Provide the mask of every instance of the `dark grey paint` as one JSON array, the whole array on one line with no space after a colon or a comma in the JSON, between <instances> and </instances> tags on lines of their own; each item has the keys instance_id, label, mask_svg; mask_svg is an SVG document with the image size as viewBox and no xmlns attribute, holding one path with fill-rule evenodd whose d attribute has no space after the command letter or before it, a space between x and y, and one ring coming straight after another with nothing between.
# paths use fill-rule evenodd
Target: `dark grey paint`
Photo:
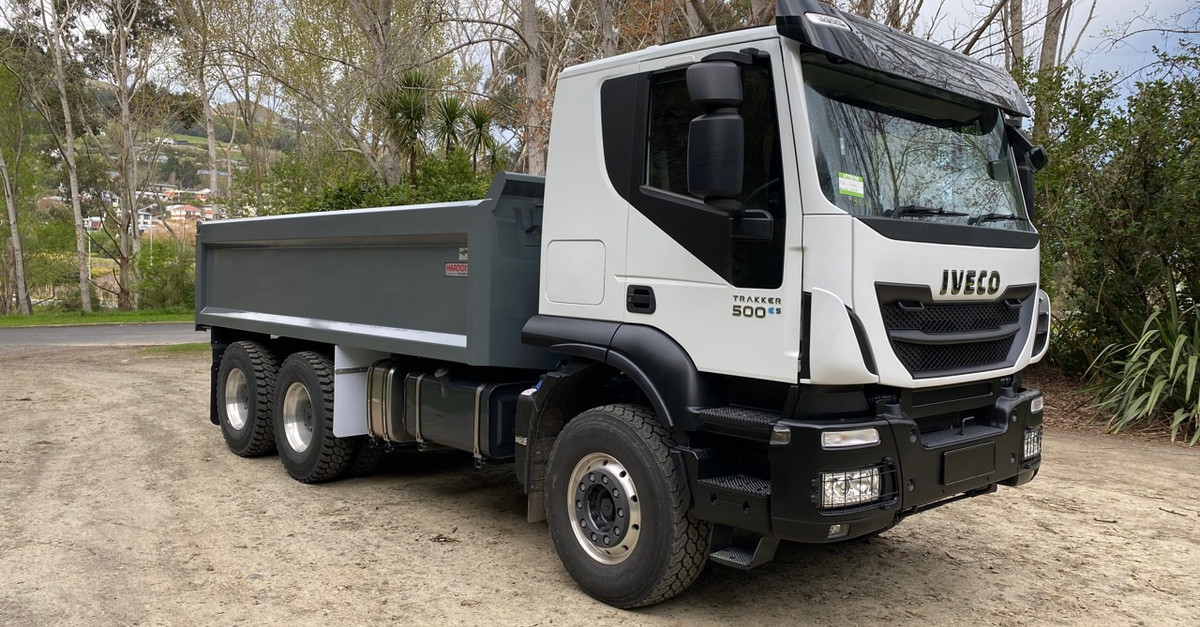
<instances>
[{"instance_id":1,"label":"dark grey paint","mask_svg":"<svg viewBox=\"0 0 1200 627\"><path fill-rule=\"evenodd\" d=\"M542 188L541 177L502 173L495 177L487 199L446 204L383 208L203 223L197 242L197 325L220 327L483 366L549 368L555 360L547 351L520 344L521 327L537 312ZM468 277L446 276L445 263L460 263L459 248L469 249Z\"/></svg>"}]
</instances>

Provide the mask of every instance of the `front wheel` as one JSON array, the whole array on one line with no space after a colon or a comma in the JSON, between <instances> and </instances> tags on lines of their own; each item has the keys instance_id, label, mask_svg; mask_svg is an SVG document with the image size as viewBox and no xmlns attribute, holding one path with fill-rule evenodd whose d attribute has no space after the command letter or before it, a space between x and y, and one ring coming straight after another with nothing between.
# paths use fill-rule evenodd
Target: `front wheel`
<instances>
[{"instance_id":1,"label":"front wheel","mask_svg":"<svg viewBox=\"0 0 1200 627\"><path fill-rule=\"evenodd\" d=\"M687 488L684 473L670 453L675 442L647 408L630 405L610 405L588 410L569 422L560 434L552 452L547 473L547 519L554 545L566 569L585 592L601 601L624 609L661 602L684 591L700 573L707 559L709 526L688 514Z\"/></svg>"}]
</instances>

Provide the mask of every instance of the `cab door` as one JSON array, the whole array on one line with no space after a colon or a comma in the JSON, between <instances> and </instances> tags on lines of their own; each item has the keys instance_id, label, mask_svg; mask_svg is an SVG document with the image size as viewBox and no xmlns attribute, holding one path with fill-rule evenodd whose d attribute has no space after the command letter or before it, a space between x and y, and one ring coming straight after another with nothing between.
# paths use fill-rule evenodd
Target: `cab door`
<instances>
[{"instance_id":1,"label":"cab door","mask_svg":"<svg viewBox=\"0 0 1200 627\"><path fill-rule=\"evenodd\" d=\"M648 60L639 65L638 109L632 117L633 136L627 198L632 206L628 220L626 272L617 278L627 286L626 323L654 326L668 334L686 350L700 371L795 383L801 330L799 199L794 146L779 40L772 38ZM742 100L736 109L744 123L742 190L734 197L707 201L689 193L688 170L689 129L693 120L705 112L688 97L687 68L702 59L740 58ZM748 215L769 216L769 234L740 220Z\"/></svg>"}]
</instances>

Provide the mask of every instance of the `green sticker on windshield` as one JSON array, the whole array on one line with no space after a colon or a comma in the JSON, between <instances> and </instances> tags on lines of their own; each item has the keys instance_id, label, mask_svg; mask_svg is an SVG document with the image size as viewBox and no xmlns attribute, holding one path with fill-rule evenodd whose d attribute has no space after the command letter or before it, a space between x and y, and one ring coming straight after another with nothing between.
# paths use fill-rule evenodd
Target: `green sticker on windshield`
<instances>
[{"instance_id":1,"label":"green sticker on windshield","mask_svg":"<svg viewBox=\"0 0 1200 627\"><path fill-rule=\"evenodd\" d=\"M839 171L838 176L838 181L839 193L845 195L860 198L864 198L864 182L863 177L845 173Z\"/></svg>"}]
</instances>

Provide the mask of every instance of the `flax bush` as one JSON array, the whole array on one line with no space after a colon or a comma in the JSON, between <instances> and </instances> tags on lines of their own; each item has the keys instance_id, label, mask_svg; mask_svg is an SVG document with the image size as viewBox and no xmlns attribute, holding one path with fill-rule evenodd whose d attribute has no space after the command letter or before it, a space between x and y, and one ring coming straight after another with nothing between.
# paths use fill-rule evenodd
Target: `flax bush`
<instances>
[{"instance_id":1,"label":"flax bush","mask_svg":"<svg viewBox=\"0 0 1200 627\"><path fill-rule=\"evenodd\" d=\"M1200 313L1194 305L1181 310L1172 299L1171 304L1148 317L1137 342L1122 345L1113 344L1104 349L1092 365L1091 373L1096 383L1094 390L1098 392L1095 406L1111 414L1107 428L1114 433L1131 427L1168 424L1172 440L1183 438L1193 445L1200 441L1200 385L1197 381L1198 363L1200 359Z\"/></svg>"}]
</instances>

